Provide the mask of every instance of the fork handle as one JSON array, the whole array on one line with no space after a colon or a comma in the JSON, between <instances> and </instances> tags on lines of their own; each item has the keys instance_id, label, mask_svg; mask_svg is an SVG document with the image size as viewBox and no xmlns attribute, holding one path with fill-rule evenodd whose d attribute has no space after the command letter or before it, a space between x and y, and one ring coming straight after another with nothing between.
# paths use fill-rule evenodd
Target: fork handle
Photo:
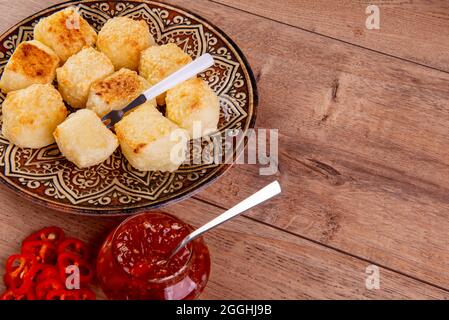
<instances>
[{"instance_id":1,"label":"fork handle","mask_svg":"<svg viewBox=\"0 0 449 320\"><path fill-rule=\"evenodd\" d=\"M186 65L163 80L156 84L146 91L143 94L147 100L153 99L170 89L186 80L191 78L210 67L214 64L214 60L211 55L206 53L202 55L196 59L192 62Z\"/></svg>"},{"instance_id":2,"label":"fork handle","mask_svg":"<svg viewBox=\"0 0 449 320\"><path fill-rule=\"evenodd\" d=\"M125 107L121 110L114 110L105 115L102 119L103 122L109 122L105 125L110 128L122 118L124 114L149 100L151 100L182 82L191 78L210 67L214 65L214 60L212 56L206 53L183 67L166 78L153 86L141 94Z\"/></svg>"}]
</instances>

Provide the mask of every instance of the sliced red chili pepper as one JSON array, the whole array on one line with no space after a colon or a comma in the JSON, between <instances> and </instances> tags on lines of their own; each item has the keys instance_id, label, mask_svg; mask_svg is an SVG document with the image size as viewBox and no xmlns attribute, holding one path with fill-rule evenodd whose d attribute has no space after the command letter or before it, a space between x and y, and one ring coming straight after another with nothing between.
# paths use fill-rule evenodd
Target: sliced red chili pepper
<instances>
[{"instance_id":1,"label":"sliced red chili pepper","mask_svg":"<svg viewBox=\"0 0 449 320\"><path fill-rule=\"evenodd\" d=\"M0 300L35 300L35 297L31 289L27 293L23 294L18 294L16 293L12 290L8 290L1 295L0 296Z\"/></svg>"},{"instance_id":2,"label":"sliced red chili pepper","mask_svg":"<svg viewBox=\"0 0 449 320\"><path fill-rule=\"evenodd\" d=\"M56 290L53 290L47 293L46 300L79 300L79 297L77 293L75 292L78 290L70 290L60 289Z\"/></svg>"},{"instance_id":3,"label":"sliced red chili pepper","mask_svg":"<svg viewBox=\"0 0 449 320\"><path fill-rule=\"evenodd\" d=\"M87 261L89 258L89 250L86 244L82 241L78 239L74 238L68 238L59 244L58 249L58 254L62 254L63 253L68 252L76 254L82 259Z\"/></svg>"},{"instance_id":4,"label":"sliced red chili pepper","mask_svg":"<svg viewBox=\"0 0 449 320\"><path fill-rule=\"evenodd\" d=\"M28 236L23 242L24 243L30 241L47 241L52 242L56 247L63 239L64 241L65 236L64 232L61 228L52 226L53 227L47 227L40 230Z\"/></svg>"},{"instance_id":5,"label":"sliced red chili pepper","mask_svg":"<svg viewBox=\"0 0 449 320\"><path fill-rule=\"evenodd\" d=\"M34 255L39 263L48 264L55 264L57 260L57 250L55 246L51 242L47 241L37 240L29 241L23 243L22 248L22 253L26 254L30 254Z\"/></svg>"},{"instance_id":6,"label":"sliced red chili pepper","mask_svg":"<svg viewBox=\"0 0 449 320\"><path fill-rule=\"evenodd\" d=\"M8 273L5 273L3 277L3 280L5 285L7 289L9 289L11 285L11 278Z\"/></svg>"},{"instance_id":7,"label":"sliced red chili pepper","mask_svg":"<svg viewBox=\"0 0 449 320\"><path fill-rule=\"evenodd\" d=\"M47 293L46 300L96 300L96 297L94 292L89 289L85 288L84 289L80 289L70 290L59 289L53 290Z\"/></svg>"},{"instance_id":8,"label":"sliced red chili pepper","mask_svg":"<svg viewBox=\"0 0 449 320\"><path fill-rule=\"evenodd\" d=\"M34 256L27 254L20 254L18 255L13 255L8 258L6 265L5 284L18 295L27 293L31 286L34 275L37 269L37 260Z\"/></svg>"},{"instance_id":9,"label":"sliced red chili pepper","mask_svg":"<svg viewBox=\"0 0 449 320\"><path fill-rule=\"evenodd\" d=\"M58 257L58 262L57 262L61 278L64 284L68 275L66 273L66 267L74 265L79 268L80 276L80 283L83 285L90 283L94 277L94 273L93 269L88 262L82 259L78 255L68 252L64 252L66 253L61 253Z\"/></svg>"},{"instance_id":10,"label":"sliced red chili pepper","mask_svg":"<svg viewBox=\"0 0 449 320\"><path fill-rule=\"evenodd\" d=\"M60 277L58 269L54 266L50 265L38 265L38 270L36 273L34 277L34 281L37 283L50 279L58 279L58 281Z\"/></svg>"},{"instance_id":11,"label":"sliced red chili pepper","mask_svg":"<svg viewBox=\"0 0 449 320\"><path fill-rule=\"evenodd\" d=\"M37 284L35 290L37 299L42 300L46 299L47 296L50 291L59 290L64 289L64 285L61 282L59 278L55 279L47 279Z\"/></svg>"},{"instance_id":12,"label":"sliced red chili pepper","mask_svg":"<svg viewBox=\"0 0 449 320\"><path fill-rule=\"evenodd\" d=\"M96 296L94 292L91 290L87 288L81 288L83 289L75 290L77 294L78 298L78 300L96 300Z\"/></svg>"}]
</instances>

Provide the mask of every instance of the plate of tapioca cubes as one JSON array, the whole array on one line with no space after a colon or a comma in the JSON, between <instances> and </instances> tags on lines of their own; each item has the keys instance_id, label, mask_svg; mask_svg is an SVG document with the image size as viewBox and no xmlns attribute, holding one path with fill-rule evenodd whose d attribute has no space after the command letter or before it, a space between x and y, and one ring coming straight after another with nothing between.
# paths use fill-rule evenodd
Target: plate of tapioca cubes
<instances>
[{"instance_id":1,"label":"plate of tapioca cubes","mask_svg":"<svg viewBox=\"0 0 449 320\"><path fill-rule=\"evenodd\" d=\"M34 39L20 43L15 50L4 69L0 82L0 89L7 94L2 106L2 134L10 143L22 148L42 148L56 142L59 149L66 158L80 168L97 165L108 159L119 146L124 156L134 168L143 171L176 171L183 162L182 156L175 159L169 155L175 145L182 146L180 154L185 154L188 140L199 138L217 130L220 110L218 97L205 80L196 77L188 80L134 109L115 125L114 131L109 130L100 119L110 111L122 109L144 91L190 62L192 58L174 43L157 46L146 22L125 17L115 17L107 21L98 34L74 8L67 8L39 20L34 29ZM184 136L170 134L175 130L184 132ZM165 114L159 112L158 106L165 105ZM71 114L67 106L74 110Z\"/></svg>"}]
</instances>

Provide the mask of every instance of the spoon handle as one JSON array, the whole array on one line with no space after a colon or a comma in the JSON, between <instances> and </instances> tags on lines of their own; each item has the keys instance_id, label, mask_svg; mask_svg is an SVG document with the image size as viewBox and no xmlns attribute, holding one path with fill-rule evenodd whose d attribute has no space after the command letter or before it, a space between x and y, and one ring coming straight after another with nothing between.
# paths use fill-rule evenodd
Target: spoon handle
<instances>
[{"instance_id":1,"label":"spoon handle","mask_svg":"<svg viewBox=\"0 0 449 320\"><path fill-rule=\"evenodd\" d=\"M239 203L214 219L197 229L186 237L176 248L172 253L170 257L172 257L182 248L189 242L204 233L233 218L239 215L249 209L275 196L281 192L281 188L278 182L274 181L257 192Z\"/></svg>"}]
</instances>

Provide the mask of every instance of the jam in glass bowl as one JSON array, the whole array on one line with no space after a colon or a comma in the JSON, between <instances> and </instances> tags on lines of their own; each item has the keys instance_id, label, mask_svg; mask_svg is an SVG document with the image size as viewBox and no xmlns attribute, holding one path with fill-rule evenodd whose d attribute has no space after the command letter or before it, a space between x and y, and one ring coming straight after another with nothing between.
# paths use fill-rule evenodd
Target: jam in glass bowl
<instances>
[{"instance_id":1,"label":"jam in glass bowl","mask_svg":"<svg viewBox=\"0 0 449 320\"><path fill-rule=\"evenodd\" d=\"M193 231L192 227L173 216L160 212L151 212L133 216L127 219L111 232L100 249L97 261L97 274L101 288L109 299L120 300L187 300L197 298L204 289L208 280L210 271L210 259L208 249L201 237L192 241L172 258L168 260L170 253L182 240L186 236Z\"/></svg>"}]
</instances>

